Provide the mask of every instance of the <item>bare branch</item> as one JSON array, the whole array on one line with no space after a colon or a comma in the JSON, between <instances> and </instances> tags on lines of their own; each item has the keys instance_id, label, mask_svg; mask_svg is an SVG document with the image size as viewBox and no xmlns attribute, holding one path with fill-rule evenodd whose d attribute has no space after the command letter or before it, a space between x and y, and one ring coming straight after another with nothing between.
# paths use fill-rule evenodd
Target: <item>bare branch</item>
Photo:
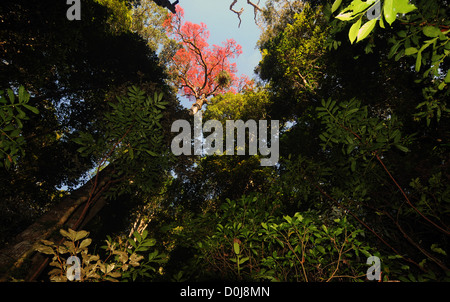
<instances>
[{"instance_id":1,"label":"bare branch","mask_svg":"<svg viewBox=\"0 0 450 302\"><path fill-rule=\"evenodd\" d=\"M242 21L241 18L241 14L243 13L244 9L243 7L240 11L236 11L234 8L234 6L237 2L239 0L233 0L232 4L230 6L230 10L236 14L238 14L237 15L239 19L239 23L238 27L240 27ZM261 7L259 6L260 0L258 0L257 4L253 3L252 0L247 0L247 3L254 7L254 17L255 23L257 20L257 15L258 11L262 11Z\"/></svg>"},{"instance_id":2,"label":"bare branch","mask_svg":"<svg viewBox=\"0 0 450 302\"><path fill-rule=\"evenodd\" d=\"M244 10L244 8L240 8L242 9L239 11L237 11L233 8L237 1L238 0L233 0L233 2L230 6L230 10L238 15L239 20L239 24L238 27L240 27L241 23L242 22L241 17L240 17Z\"/></svg>"},{"instance_id":3,"label":"bare branch","mask_svg":"<svg viewBox=\"0 0 450 302\"><path fill-rule=\"evenodd\" d=\"M252 3L252 1L251 0L247 0L247 3L253 6L254 8L254 19L256 23L256 20L258 11L262 11L262 10L259 6L259 4L260 0L258 0L258 3L256 4Z\"/></svg>"}]
</instances>

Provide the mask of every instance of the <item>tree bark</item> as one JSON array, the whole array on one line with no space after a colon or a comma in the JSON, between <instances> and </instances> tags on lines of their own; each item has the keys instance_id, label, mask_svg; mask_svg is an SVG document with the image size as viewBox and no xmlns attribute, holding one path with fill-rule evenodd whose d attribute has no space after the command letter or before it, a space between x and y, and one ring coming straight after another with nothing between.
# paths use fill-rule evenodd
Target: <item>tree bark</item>
<instances>
[{"instance_id":1,"label":"tree bark","mask_svg":"<svg viewBox=\"0 0 450 302\"><path fill-rule=\"evenodd\" d=\"M204 104L207 104L208 100L206 98L204 94L199 98L197 98L196 102L193 104L190 110L190 115L194 115L199 111L201 110Z\"/></svg>"},{"instance_id":2,"label":"tree bark","mask_svg":"<svg viewBox=\"0 0 450 302\"><path fill-rule=\"evenodd\" d=\"M112 181L113 168L111 164L99 173L96 183L94 182L95 176L83 186L75 191L65 198L44 214L17 236L0 251L0 281L9 281L12 272L22 267L25 261L29 264L31 259L31 266L26 269L28 273L25 281L31 281L35 279L45 267L44 262L47 258L34 251L34 245L42 239L57 241L61 238L58 231L62 228L71 228L75 230L84 225L96 215L101 209L105 205L106 201L102 193L108 188Z\"/></svg>"}]
</instances>

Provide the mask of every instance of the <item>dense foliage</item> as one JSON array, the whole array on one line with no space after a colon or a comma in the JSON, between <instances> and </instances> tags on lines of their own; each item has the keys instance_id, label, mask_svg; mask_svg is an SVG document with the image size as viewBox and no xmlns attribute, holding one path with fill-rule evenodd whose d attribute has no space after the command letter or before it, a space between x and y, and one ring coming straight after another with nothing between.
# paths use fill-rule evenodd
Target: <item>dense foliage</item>
<instances>
[{"instance_id":1,"label":"dense foliage","mask_svg":"<svg viewBox=\"0 0 450 302\"><path fill-rule=\"evenodd\" d=\"M1 197L0 243L5 246L0 256L18 245L14 238L44 226L34 248L5 267L1 256L3 280L67 280L71 256L79 257L81 281L195 281L216 280L239 281L367 281L367 260L371 255L381 258L381 281L450 281L449 260L450 167L450 111L447 103L450 93L450 38L449 3L445 0L352 0L318 1L267 0L258 18L263 31L257 44L263 57L256 68L256 84L244 76L240 83L232 59L240 53L240 46L230 39L221 46L209 47L207 27L183 21L181 8L165 17L162 9L149 1L85 1L82 21L70 22L65 18L67 5L46 1L3 1L0 8L1 34L0 115L0 185ZM227 120L280 120L280 161L275 167L261 167L259 155L174 156L170 151L171 125L177 119L193 120L175 97L180 92L196 100L210 96L202 120L218 120L225 126ZM47 215L59 214L57 223L48 226Z\"/></svg>"}]
</instances>

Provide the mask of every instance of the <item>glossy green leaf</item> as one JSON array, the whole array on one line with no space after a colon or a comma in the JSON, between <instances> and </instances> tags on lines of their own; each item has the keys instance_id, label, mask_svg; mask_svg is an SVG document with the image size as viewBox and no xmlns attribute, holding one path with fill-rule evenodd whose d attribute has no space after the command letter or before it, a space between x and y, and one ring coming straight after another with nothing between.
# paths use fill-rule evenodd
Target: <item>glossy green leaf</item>
<instances>
[{"instance_id":1,"label":"glossy green leaf","mask_svg":"<svg viewBox=\"0 0 450 302\"><path fill-rule=\"evenodd\" d=\"M79 248L82 249L87 247L91 244L92 240L93 239L87 238L83 240L80 244Z\"/></svg>"},{"instance_id":2,"label":"glossy green leaf","mask_svg":"<svg viewBox=\"0 0 450 302\"><path fill-rule=\"evenodd\" d=\"M235 240L234 239L233 245L234 253L237 255L241 254L240 253L240 247L239 243Z\"/></svg>"},{"instance_id":3,"label":"glossy green leaf","mask_svg":"<svg viewBox=\"0 0 450 302\"><path fill-rule=\"evenodd\" d=\"M338 9L342 2L342 0L335 0L332 6L331 11L333 13Z\"/></svg>"},{"instance_id":4,"label":"glossy green leaf","mask_svg":"<svg viewBox=\"0 0 450 302\"><path fill-rule=\"evenodd\" d=\"M89 235L89 232L82 230L77 232L76 232L74 236L74 241L80 240L84 238ZM70 233L70 228L69 231Z\"/></svg>"},{"instance_id":5,"label":"glossy green leaf","mask_svg":"<svg viewBox=\"0 0 450 302\"><path fill-rule=\"evenodd\" d=\"M55 252L52 247L45 245L40 244L38 245L37 245L35 249L39 252L42 253L52 255L50 254L55 254Z\"/></svg>"},{"instance_id":6,"label":"glossy green leaf","mask_svg":"<svg viewBox=\"0 0 450 302\"><path fill-rule=\"evenodd\" d=\"M395 147L404 152L409 152L409 149L407 147L397 144L395 144Z\"/></svg>"},{"instance_id":7,"label":"glossy green leaf","mask_svg":"<svg viewBox=\"0 0 450 302\"><path fill-rule=\"evenodd\" d=\"M39 114L39 110L36 108L27 104L23 104L24 107L29 110L36 114Z\"/></svg>"},{"instance_id":8,"label":"glossy green leaf","mask_svg":"<svg viewBox=\"0 0 450 302\"><path fill-rule=\"evenodd\" d=\"M416 72L419 72L421 68L422 60L422 53L420 50L417 55L415 67Z\"/></svg>"},{"instance_id":9,"label":"glossy green leaf","mask_svg":"<svg viewBox=\"0 0 450 302\"><path fill-rule=\"evenodd\" d=\"M355 18L352 13L343 13L342 15L342 13L335 17L338 19L342 21L348 21L353 19L354 18Z\"/></svg>"},{"instance_id":10,"label":"glossy green leaf","mask_svg":"<svg viewBox=\"0 0 450 302\"><path fill-rule=\"evenodd\" d=\"M406 14L417 9L417 8L415 5L411 4L409 0L395 0L394 3L396 12L400 14Z\"/></svg>"},{"instance_id":11,"label":"glossy green leaf","mask_svg":"<svg viewBox=\"0 0 450 302\"><path fill-rule=\"evenodd\" d=\"M374 19L367 22L359 29L357 37L357 42L358 42L364 39L371 33L375 26L377 21L378 20Z\"/></svg>"},{"instance_id":12,"label":"glossy green leaf","mask_svg":"<svg viewBox=\"0 0 450 302\"><path fill-rule=\"evenodd\" d=\"M410 55L414 54L418 52L418 49L414 47L410 47L405 49L405 53L406 55Z\"/></svg>"},{"instance_id":13,"label":"glossy green leaf","mask_svg":"<svg viewBox=\"0 0 450 302\"><path fill-rule=\"evenodd\" d=\"M383 8L383 12L385 19L389 24L390 26L396 19L396 12L394 9L394 0L385 0Z\"/></svg>"},{"instance_id":14,"label":"glossy green leaf","mask_svg":"<svg viewBox=\"0 0 450 302\"><path fill-rule=\"evenodd\" d=\"M63 229L62 230L61 228L60 233L62 236L67 238L68 239L73 240L75 236L67 231Z\"/></svg>"},{"instance_id":15,"label":"glossy green leaf","mask_svg":"<svg viewBox=\"0 0 450 302\"><path fill-rule=\"evenodd\" d=\"M360 29L362 21L362 18L360 18L352 25L349 31L349 38L351 43L353 44L353 43L356 39L358 35L358 33Z\"/></svg>"},{"instance_id":16,"label":"glossy green leaf","mask_svg":"<svg viewBox=\"0 0 450 302\"><path fill-rule=\"evenodd\" d=\"M438 37L441 32L439 28L434 26L426 26L423 28L423 32L425 36L432 38Z\"/></svg>"}]
</instances>

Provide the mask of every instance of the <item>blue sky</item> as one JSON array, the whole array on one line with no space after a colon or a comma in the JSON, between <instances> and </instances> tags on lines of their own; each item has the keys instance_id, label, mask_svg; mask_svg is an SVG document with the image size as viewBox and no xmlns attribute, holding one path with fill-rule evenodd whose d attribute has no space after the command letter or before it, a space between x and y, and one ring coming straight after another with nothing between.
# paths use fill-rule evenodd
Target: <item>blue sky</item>
<instances>
[{"instance_id":1,"label":"blue sky","mask_svg":"<svg viewBox=\"0 0 450 302\"><path fill-rule=\"evenodd\" d=\"M246 0L240 0L235 4L234 9L238 11L244 7L244 11L241 16L242 22L239 28L239 20L236 14L229 10L232 0L179 0L179 4L184 10L186 21L199 24L202 22L206 24L210 32L210 36L208 42L211 45L215 44L220 45L227 39L233 38L236 42L242 46L243 53L234 61L237 65L238 71L237 75L245 74L251 78L254 78L254 69L261 59L261 55L259 51L256 47L256 42L258 41L261 31L254 21L254 11L252 6L248 4ZM182 105L190 107L193 104L182 101ZM260 0L260 6L264 7L265 0Z\"/></svg>"}]
</instances>

